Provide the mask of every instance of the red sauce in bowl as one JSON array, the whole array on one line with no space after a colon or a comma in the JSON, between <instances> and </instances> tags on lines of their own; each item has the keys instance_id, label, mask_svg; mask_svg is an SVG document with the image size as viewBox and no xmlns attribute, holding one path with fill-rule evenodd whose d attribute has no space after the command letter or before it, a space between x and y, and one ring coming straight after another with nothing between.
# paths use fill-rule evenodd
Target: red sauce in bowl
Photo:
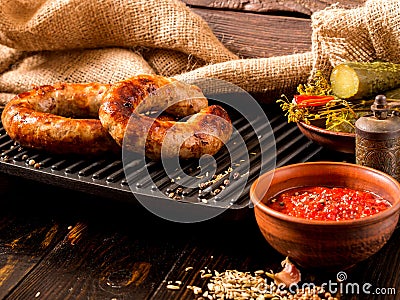
<instances>
[{"instance_id":1,"label":"red sauce in bowl","mask_svg":"<svg viewBox=\"0 0 400 300\"><path fill-rule=\"evenodd\" d=\"M376 194L366 191L355 190L349 188L333 187L333 188L318 186L306 187L292 189L285 191L268 201L267 205L271 208L282 213L292 216L310 220L335 221L358 219L376 214L390 207L391 203Z\"/></svg>"}]
</instances>

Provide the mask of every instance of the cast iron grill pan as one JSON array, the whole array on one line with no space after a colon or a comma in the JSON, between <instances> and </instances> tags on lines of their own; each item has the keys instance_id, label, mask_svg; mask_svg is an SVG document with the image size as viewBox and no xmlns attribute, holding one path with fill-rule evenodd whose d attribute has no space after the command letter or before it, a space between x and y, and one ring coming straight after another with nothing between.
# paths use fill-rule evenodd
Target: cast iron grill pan
<instances>
[{"instance_id":1,"label":"cast iron grill pan","mask_svg":"<svg viewBox=\"0 0 400 300\"><path fill-rule=\"evenodd\" d=\"M216 170L215 175L226 174L236 175L234 180L226 183L227 175L218 180L211 178L198 176L199 172L199 161L188 161L180 162L182 170L189 176L180 182L178 177L168 176L160 163L141 159L134 160L124 165L120 157L110 156L90 158L82 157L60 156L21 147L9 137L0 122L0 171L23 178L116 200L136 203L137 199L132 192L131 188L135 189L135 193L143 194L156 198L161 198L165 201L182 201L202 205L221 206L229 202L229 209L239 209L249 205L248 193L251 184L261 172L261 160L260 141L264 138L267 146L276 147L276 166L274 158L267 162L265 171L270 168L277 167L292 163L303 162L310 160L320 152L321 147L307 139L299 130L295 124L289 123L278 109L267 107L265 110L274 135L257 136L255 131L262 132L266 124L256 116L252 120L248 120L242 116L237 114L232 118L234 126L245 142L247 149L246 157L249 161L250 167L246 174L241 173L242 152L232 147L229 154L224 146L214 157L214 161L210 162ZM237 188L244 186L239 196L232 197ZM162 195L154 193L155 190L160 191Z\"/></svg>"}]
</instances>

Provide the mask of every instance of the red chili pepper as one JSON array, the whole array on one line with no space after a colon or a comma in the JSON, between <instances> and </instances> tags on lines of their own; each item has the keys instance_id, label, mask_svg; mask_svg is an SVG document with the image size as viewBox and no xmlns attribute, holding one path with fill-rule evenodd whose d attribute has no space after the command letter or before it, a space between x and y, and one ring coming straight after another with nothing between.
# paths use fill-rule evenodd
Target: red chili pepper
<instances>
[{"instance_id":1,"label":"red chili pepper","mask_svg":"<svg viewBox=\"0 0 400 300\"><path fill-rule=\"evenodd\" d=\"M322 95L324 96L314 95L294 95L294 100L297 105L302 106L308 106L312 107L325 105L328 101L334 100L334 96L330 96Z\"/></svg>"}]
</instances>

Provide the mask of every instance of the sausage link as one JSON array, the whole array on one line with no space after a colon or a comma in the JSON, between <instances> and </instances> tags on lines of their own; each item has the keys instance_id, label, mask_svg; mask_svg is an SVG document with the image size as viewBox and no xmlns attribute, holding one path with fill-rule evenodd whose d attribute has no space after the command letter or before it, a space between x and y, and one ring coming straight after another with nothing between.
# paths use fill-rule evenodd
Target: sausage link
<instances>
[{"instance_id":1,"label":"sausage link","mask_svg":"<svg viewBox=\"0 0 400 300\"><path fill-rule=\"evenodd\" d=\"M76 154L89 155L110 152L119 152L120 148L102 125L98 117L98 111L103 95L110 85L95 83L82 84L66 83L58 83L54 85L43 85L18 95L7 103L2 113L1 118L4 127L9 137L24 147L33 148L57 154Z\"/></svg>"},{"instance_id":2,"label":"sausage link","mask_svg":"<svg viewBox=\"0 0 400 300\"><path fill-rule=\"evenodd\" d=\"M104 96L99 111L99 118L101 122L115 140L119 146L124 146L128 150L146 155L150 159L158 160L162 157L174 157L178 156L184 159L198 158L205 154L214 155L228 140L232 133L232 125L228 113L220 106L216 105L208 106L208 101L198 87L194 85L190 85L157 75L139 75L112 85ZM188 116L187 120L180 122L150 118L142 113L148 110L164 110L168 113L175 116Z\"/></svg>"}]
</instances>

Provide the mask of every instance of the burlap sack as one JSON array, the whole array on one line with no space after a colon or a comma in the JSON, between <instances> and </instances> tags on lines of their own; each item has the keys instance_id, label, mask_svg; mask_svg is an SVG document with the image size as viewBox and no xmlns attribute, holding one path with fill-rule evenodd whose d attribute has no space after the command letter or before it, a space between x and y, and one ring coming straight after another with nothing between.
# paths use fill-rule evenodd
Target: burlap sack
<instances>
[{"instance_id":1,"label":"burlap sack","mask_svg":"<svg viewBox=\"0 0 400 300\"><path fill-rule=\"evenodd\" d=\"M191 55L187 55L182 52L172 50L158 49L152 49L152 50L143 52L143 56L156 73L160 75L170 77L179 74L191 71L203 66L207 63L203 60Z\"/></svg>"},{"instance_id":2,"label":"burlap sack","mask_svg":"<svg viewBox=\"0 0 400 300\"><path fill-rule=\"evenodd\" d=\"M296 92L296 87L311 77L319 70L328 75L334 65L347 60L369 61L378 59L400 63L400 0L369 0L362 6L347 10L336 5L312 14L312 48L310 52L277 57L240 59L237 55L229 51L214 35L206 22L179 0L150 0L146 1L124 0L88 1L68 0L0 0L0 99L8 99L10 95L39 84L50 84L55 81L87 82L94 81L110 83L140 73L155 73L187 81L205 78L215 78L233 83L251 93L264 93L268 96L261 101L272 102L282 93L290 95Z\"/></svg>"},{"instance_id":3,"label":"burlap sack","mask_svg":"<svg viewBox=\"0 0 400 300\"><path fill-rule=\"evenodd\" d=\"M0 106L13 96L36 85L51 84L57 81L74 82L89 82L93 81L111 83L142 73L154 74L156 72L166 76L188 71L208 63L216 63L239 58L227 50L215 36L204 20L194 13L180 0L152 0L146 1L124 0L88 1L68 0L18 0L14 1L0 0ZM149 63L142 57L142 53L148 53Z\"/></svg>"},{"instance_id":4,"label":"burlap sack","mask_svg":"<svg viewBox=\"0 0 400 300\"><path fill-rule=\"evenodd\" d=\"M312 61L313 56L310 51L305 53L277 57L245 59L234 60L222 63L208 65L191 71L174 76L178 80L193 82L197 79L206 78L214 78L226 81L236 85L250 93L261 93L265 94L265 98L257 98L260 102L267 103L274 102L281 93L293 93L299 83L306 81L311 71Z\"/></svg>"},{"instance_id":5,"label":"burlap sack","mask_svg":"<svg viewBox=\"0 0 400 300\"><path fill-rule=\"evenodd\" d=\"M16 63L24 54L24 52L11 48L10 48L6 46L0 45L0 73L2 73L9 69L12 65Z\"/></svg>"},{"instance_id":6,"label":"burlap sack","mask_svg":"<svg viewBox=\"0 0 400 300\"><path fill-rule=\"evenodd\" d=\"M347 61L363 61L367 62L377 60L400 63L400 1L394 0L369 0L362 6L352 9L347 9L341 8L335 5L324 10L317 12L312 15L312 51L314 55L314 61L311 76L318 70L322 71L327 77L335 65Z\"/></svg>"},{"instance_id":7,"label":"burlap sack","mask_svg":"<svg viewBox=\"0 0 400 300\"><path fill-rule=\"evenodd\" d=\"M143 58L140 54L128 49L116 48L109 48L105 49L91 49L83 51L79 50L51 51L32 52L27 55L9 70L0 76L0 84L3 92L18 93L31 89L35 85L52 84L56 82L95 82L112 83L116 81L126 79L127 76L143 73L154 74L153 70Z\"/></svg>"},{"instance_id":8,"label":"burlap sack","mask_svg":"<svg viewBox=\"0 0 400 300\"><path fill-rule=\"evenodd\" d=\"M211 63L215 63L238 58L221 44L203 19L191 11L181 0L104 0L100 1L92 0L0 0L0 44L13 48L26 51L81 49L109 47L119 47L128 48L140 46L152 48L172 49L201 58Z\"/></svg>"},{"instance_id":9,"label":"burlap sack","mask_svg":"<svg viewBox=\"0 0 400 300\"><path fill-rule=\"evenodd\" d=\"M311 79L319 69L328 79L333 67L340 63L347 61L367 61L380 60L400 63L400 1L394 0L369 0L362 6L351 9L341 8L337 5L333 5L312 15L312 52L278 57L240 60L235 60L206 66L184 74L180 74L174 77L182 80L206 77L212 77L229 81L241 87L249 92L264 92L272 97L261 98L261 101L270 102L275 101L274 97L284 94L290 96L294 94L298 85Z\"/></svg>"},{"instance_id":10,"label":"burlap sack","mask_svg":"<svg viewBox=\"0 0 400 300\"><path fill-rule=\"evenodd\" d=\"M16 95L12 93L0 93L0 108L2 107Z\"/></svg>"}]
</instances>

